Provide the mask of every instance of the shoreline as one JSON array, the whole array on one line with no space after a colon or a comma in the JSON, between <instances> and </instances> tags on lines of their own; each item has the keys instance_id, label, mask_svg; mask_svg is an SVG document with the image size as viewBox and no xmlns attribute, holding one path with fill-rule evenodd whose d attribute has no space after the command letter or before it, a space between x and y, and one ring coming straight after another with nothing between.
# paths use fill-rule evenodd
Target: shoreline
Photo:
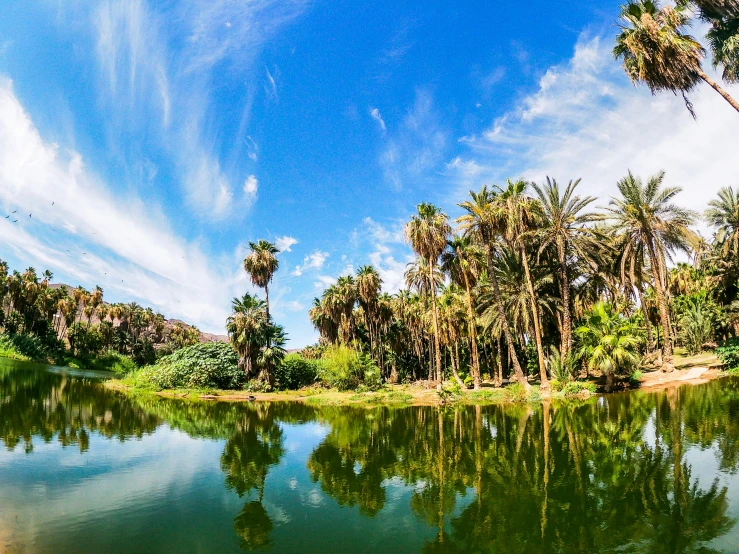
<instances>
[{"instance_id":1,"label":"shoreline","mask_svg":"<svg viewBox=\"0 0 739 554\"><path fill-rule=\"evenodd\" d=\"M636 387L632 385L609 392L590 393L586 391L568 396L554 394L542 395L534 383L532 393L528 398L516 401L508 396L505 391L506 387L494 387L489 384L477 391L470 389L455 397L443 400L436 389L420 385L386 385L378 391L370 392L339 391L326 389L309 388L295 391L253 392L230 390L203 391L194 389L156 390L130 387L117 378L106 381L104 387L127 394L141 394L158 396L164 398L222 402L299 402L316 406L415 406L516 404L539 403L546 400L584 400L596 396L638 391L655 392L686 385L698 385L729 376L727 372L714 367L696 367L665 373L658 371L645 373Z\"/></svg>"}]
</instances>

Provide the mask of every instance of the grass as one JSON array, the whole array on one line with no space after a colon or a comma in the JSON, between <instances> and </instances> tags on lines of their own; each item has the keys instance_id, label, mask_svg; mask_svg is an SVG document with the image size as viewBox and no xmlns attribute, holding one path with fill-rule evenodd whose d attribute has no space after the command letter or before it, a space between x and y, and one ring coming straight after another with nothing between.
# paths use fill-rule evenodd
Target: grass
<instances>
[{"instance_id":1,"label":"grass","mask_svg":"<svg viewBox=\"0 0 739 554\"><path fill-rule=\"evenodd\" d=\"M20 353L14 348L11 346L0 346L0 357L21 361L32 361L31 358Z\"/></svg>"}]
</instances>

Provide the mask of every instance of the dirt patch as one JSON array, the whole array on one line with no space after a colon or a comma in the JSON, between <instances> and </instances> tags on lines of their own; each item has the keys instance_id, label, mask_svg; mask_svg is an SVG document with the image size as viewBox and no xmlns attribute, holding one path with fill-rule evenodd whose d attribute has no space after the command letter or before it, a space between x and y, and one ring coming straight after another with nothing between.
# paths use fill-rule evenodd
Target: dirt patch
<instances>
[{"instance_id":1,"label":"dirt patch","mask_svg":"<svg viewBox=\"0 0 739 554\"><path fill-rule=\"evenodd\" d=\"M679 370L677 369L672 372L668 373L660 371L656 371L644 374L640 381L640 389L659 390L666 388L686 384L696 385L705 383L722 376L722 372L714 368L710 368L705 366L700 366Z\"/></svg>"}]
</instances>

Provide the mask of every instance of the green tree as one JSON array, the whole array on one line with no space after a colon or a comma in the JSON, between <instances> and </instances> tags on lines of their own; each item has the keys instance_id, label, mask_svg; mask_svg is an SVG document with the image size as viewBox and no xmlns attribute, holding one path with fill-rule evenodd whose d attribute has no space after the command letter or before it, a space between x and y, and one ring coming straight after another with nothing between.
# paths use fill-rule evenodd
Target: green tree
<instances>
[{"instance_id":1,"label":"green tree","mask_svg":"<svg viewBox=\"0 0 739 554\"><path fill-rule=\"evenodd\" d=\"M622 58L626 73L634 83L645 82L652 92L668 91L682 95L690 112L694 114L692 106L687 96L701 80L705 82L721 95L739 113L739 104L717 83L705 74L701 67L704 51L701 45L691 36L683 33L683 29L689 22L689 14L685 6L667 6L660 8L658 2L651 0L628 1L621 9L621 31L617 37L613 54L617 59Z\"/></svg>"},{"instance_id":2,"label":"green tree","mask_svg":"<svg viewBox=\"0 0 739 554\"><path fill-rule=\"evenodd\" d=\"M260 240L256 243L252 242L249 243L250 252L245 258L243 263L245 270L249 275L253 284L265 290L266 302L266 315L269 320L269 284L273 277L279 266L279 262L276 256L280 251L273 244L265 240Z\"/></svg>"},{"instance_id":3,"label":"green tree","mask_svg":"<svg viewBox=\"0 0 739 554\"><path fill-rule=\"evenodd\" d=\"M739 257L739 188L735 193L732 187L723 187L718 194L718 199L711 200L709 203L709 208L705 213L705 218L710 225L717 229L716 242L720 245L723 256L730 256Z\"/></svg>"},{"instance_id":4,"label":"green tree","mask_svg":"<svg viewBox=\"0 0 739 554\"><path fill-rule=\"evenodd\" d=\"M438 259L446 247L447 239L451 232L447 215L434 205L427 203L420 203L417 208L417 213L405 227L405 236L416 254L425 259L428 265L429 281L433 283L433 272L438 263ZM436 286L431 286L431 297L435 351L436 380L440 382L442 378L441 369L441 353L438 320L438 311L436 301Z\"/></svg>"}]
</instances>

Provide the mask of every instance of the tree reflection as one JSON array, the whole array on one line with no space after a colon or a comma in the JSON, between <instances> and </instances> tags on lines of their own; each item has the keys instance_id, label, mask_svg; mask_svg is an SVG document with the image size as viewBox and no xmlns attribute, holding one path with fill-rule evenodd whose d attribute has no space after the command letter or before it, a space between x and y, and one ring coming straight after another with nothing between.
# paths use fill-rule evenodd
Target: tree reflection
<instances>
[{"instance_id":1,"label":"tree reflection","mask_svg":"<svg viewBox=\"0 0 739 554\"><path fill-rule=\"evenodd\" d=\"M65 447L76 445L82 453L89 449L90 434L94 432L108 438L115 438L121 441L131 438L140 438L145 434L152 433L161 422L158 418L137 406L122 395L108 390L98 381L81 377L71 377L63 373L54 373L28 365L3 360L0 364L0 439L9 450L14 450L20 443L28 454L32 452L34 436L48 443L55 438Z\"/></svg>"}]
</instances>

